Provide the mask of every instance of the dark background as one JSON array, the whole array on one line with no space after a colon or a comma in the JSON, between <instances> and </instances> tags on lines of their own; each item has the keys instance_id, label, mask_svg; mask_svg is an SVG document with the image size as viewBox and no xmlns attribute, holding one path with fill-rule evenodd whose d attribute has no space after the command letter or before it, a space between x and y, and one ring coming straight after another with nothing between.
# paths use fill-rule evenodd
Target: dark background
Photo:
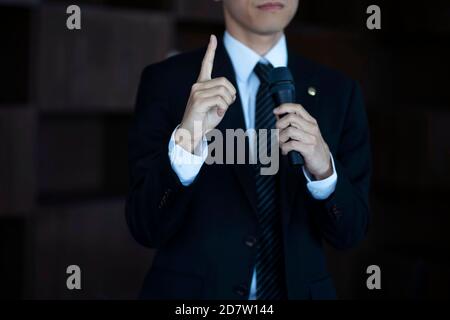
<instances>
[{"instance_id":1,"label":"dark background","mask_svg":"<svg viewBox=\"0 0 450 320\"><path fill-rule=\"evenodd\" d=\"M154 253L132 241L124 220L124 201L127 190L127 132L141 70L148 64L164 59L167 55L206 45L210 33L222 34L221 4L208 0L96 0L76 1L0 0L0 298L101 299L135 298ZM339 297L373 299L398 298L450 298L450 212L448 203L450 170L450 92L449 86L450 28L450 9L446 1L429 0L422 7L407 1L391 2L300 0L300 11L287 31L289 47L317 61L341 70L360 81L364 91L370 124L374 167L371 198L373 220L367 239L356 249L345 253L327 249ZM77 3L82 9L82 31L69 31L66 27L66 6ZM72 264L80 265L82 272L82 291L66 290L66 267ZM369 31L366 27L366 9L369 4L379 4L382 12L382 30ZM372 264L381 266L381 291L368 291L365 285L367 266Z\"/></svg>"}]
</instances>

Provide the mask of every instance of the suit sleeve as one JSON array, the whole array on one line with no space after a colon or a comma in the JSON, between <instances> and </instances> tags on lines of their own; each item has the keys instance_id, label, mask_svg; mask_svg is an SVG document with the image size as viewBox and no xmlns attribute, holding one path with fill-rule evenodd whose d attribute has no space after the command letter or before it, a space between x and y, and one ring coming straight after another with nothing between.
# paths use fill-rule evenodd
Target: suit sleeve
<instances>
[{"instance_id":1,"label":"suit sleeve","mask_svg":"<svg viewBox=\"0 0 450 320\"><path fill-rule=\"evenodd\" d=\"M323 236L332 246L338 249L346 249L356 246L364 237L367 231L369 220L369 189L371 169L371 159L368 123L360 87L355 81L352 87L343 127L343 131L338 148L334 156L337 179L335 190L327 199L320 201L312 199L312 205L315 206L314 211L317 222Z\"/></svg>"},{"instance_id":2,"label":"suit sleeve","mask_svg":"<svg viewBox=\"0 0 450 320\"><path fill-rule=\"evenodd\" d=\"M176 232L182 225L185 218L187 205L195 182L189 186L183 186L178 177L171 167L168 151L168 146L171 135L177 124L169 102L171 90L170 82L163 79L167 72L161 64L148 66L143 72L137 95L134 118L130 127L128 149L130 185L126 205L126 220L134 238L144 246L157 248L163 246Z\"/></svg>"}]
</instances>

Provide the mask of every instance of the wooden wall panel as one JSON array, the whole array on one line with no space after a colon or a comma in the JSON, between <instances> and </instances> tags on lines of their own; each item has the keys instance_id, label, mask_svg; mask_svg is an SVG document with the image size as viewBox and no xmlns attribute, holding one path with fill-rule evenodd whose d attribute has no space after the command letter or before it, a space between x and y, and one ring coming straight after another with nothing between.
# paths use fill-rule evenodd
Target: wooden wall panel
<instances>
[{"instance_id":1,"label":"wooden wall panel","mask_svg":"<svg viewBox=\"0 0 450 320\"><path fill-rule=\"evenodd\" d=\"M103 142L104 140L102 122L93 117L83 118L50 118L42 120L39 129L39 165L38 169L39 177L39 194L46 194L55 195L62 194L79 194L92 192L101 189L103 176L104 150Z\"/></svg>"},{"instance_id":2,"label":"wooden wall panel","mask_svg":"<svg viewBox=\"0 0 450 320\"><path fill-rule=\"evenodd\" d=\"M448 188L447 179L450 173L448 165L450 154L448 127L449 112L442 110L431 110L415 108L407 109L403 108L399 110L370 110L369 114L374 164L373 182L377 186L385 186L386 193L391 193L395 190L403 190L403 193L414 192L418 194L426 189L430 192L442 191Z\"/></svg>"},{"instance_id":3,"label":"wooden wall panel","mask_svg":"<svg viewBox=\"0 0 450 320\"><path fill-rule=\"evenodd\" d=\"M215 22L223 20L222 5L222 1L202 0L174 0L173 2L174 10L177 16L181 19L189 20L206 21L211 21Z\"/></svg>"},{"instance_id":4,"label":"wooden wall panel","mask_svg":"<svg viewBox=\"0 0 450 320\"><path fill-rule=\"evenodd\" d=\"M149 64L164 59L172 46L172 19L168 14L111 9L83 6L81 13L82 19L81 30L67 30L66 22L65 6L45 5L38 12L39 29L38 76L36 83L37 87L38 106L43 110L130 110L134 104L137 87L142 69Z\"/></svg>"},{"instance_id":5,"label":"wooden wall panel","mask_svg":"<svg viewBox=\"0 0 450 320\"><path fill-rule=\"evenodd\" d=\"M36 132L36 114L34 110L26 106L17 106L9 108L7 107L0 108L0 215L4 215L21 214L26 213L33 209L35 205L36 189L36 146L35 142Z\"/></svg>"},{"instance_id":6,"label":"wooden wall panel","mask_svg":"<svg viewBox=\"0 0 450 320\"><path fill-rule=\"evenodd\" d=\"M125 219L123 199L107 199L87 202L73 202L62 205L41 207L34 215L33 234L30 243L33 249L32 259L28 265L31 282L35 284L28 289L31 298L46 299L133 299L137 297L145 275L151 264L154 251L141 246L135 242L128 230ZM66 286L66 268L70 265L78 265L81 269L82 290L68 290Z\"/></svg>"}]
</instances>

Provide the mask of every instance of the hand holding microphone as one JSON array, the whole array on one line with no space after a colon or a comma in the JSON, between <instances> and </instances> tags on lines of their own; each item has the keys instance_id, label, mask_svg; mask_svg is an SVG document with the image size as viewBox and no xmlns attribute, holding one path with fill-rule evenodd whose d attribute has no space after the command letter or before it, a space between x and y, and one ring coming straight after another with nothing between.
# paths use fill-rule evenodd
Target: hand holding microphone
<instances>
[{"instance_id":1,"label":"hand holding microphone","mask_svg":"<svg viewBox=\"0 0 450 320\"><path fill-rule=\"evenodd\" d=\"M175 141L186 150L193 153L198 144L202 141L204 135L209 131L213 129L219 124L228 108L235 100L237 91L231 83L227 79L223 77L211 79L216 48L217 48L217 38L212 35L202 63L201 69L196 83L193 84L182 121L175 135ZM187 130L191 139L183 139L182 130ZM196 130L193 129L196 125Z\"/></svg>"},{"instance_id":2,"label":"hand holding microphone","mask_svg":"<svg viewBox=\"0 0 450 320\"><path fill-rule=\"evenodd\" d=\"M331 163L330 151L321 134L317 121L306 111L302 105L293 103L295 100L295 93L291 74L287 68L283 67L281 68L274 68L270 76L271 88L272 93L275 100L279 106L274 109L274 113L277 117L276 128L280 130L279 137L280 147L283 155L289 155L290 163L295 166L300 166L304 164L309 173L313 175L316 180L322 180L332 175L333 171Z\"/></svg>"},{"instance_id":3,"label":"hand holding microphone","mask_svg":"<svg viewBox=\"0 0 450 320\"><path fill-rule=\"evenodd\" d=\"M281 105L285 103L295 103L295 88L293 78L291 73L287 67L279 67L272 69L269 75L270 90L273 98L277 106ZM304 160L301 154L297 151L292 150L288 154L289 160L291 165L298 167L304 165Z\"/></svg>"}]
</instances>

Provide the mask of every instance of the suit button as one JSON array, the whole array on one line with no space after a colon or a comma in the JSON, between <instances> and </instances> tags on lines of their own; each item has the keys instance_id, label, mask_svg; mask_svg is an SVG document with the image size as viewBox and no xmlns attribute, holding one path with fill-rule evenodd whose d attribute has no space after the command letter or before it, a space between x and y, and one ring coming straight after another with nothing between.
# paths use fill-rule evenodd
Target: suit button
<instances>
[{"instance_id":1,"label":"suit button","mask_svg":"<svg viewBox=\"0 0 450 320\"><path fill-rule=\"evenodd\" d=\"M254 247L257 241L257 239L253 236L247 236L244 241L246 246L250 248Z\"/></svg>"},{"instance_id":2,"label":"suit button","mask_svg":"<svg viewBox=\"0 0 450 320\"><path fill-rule=\"evenodd\" d=\"M238 285L233 288L233 290L237 295L242 296L247 296L248 294L248 288L244 285L240 284L242 285Z\"/></svg>"}]
</instances>

